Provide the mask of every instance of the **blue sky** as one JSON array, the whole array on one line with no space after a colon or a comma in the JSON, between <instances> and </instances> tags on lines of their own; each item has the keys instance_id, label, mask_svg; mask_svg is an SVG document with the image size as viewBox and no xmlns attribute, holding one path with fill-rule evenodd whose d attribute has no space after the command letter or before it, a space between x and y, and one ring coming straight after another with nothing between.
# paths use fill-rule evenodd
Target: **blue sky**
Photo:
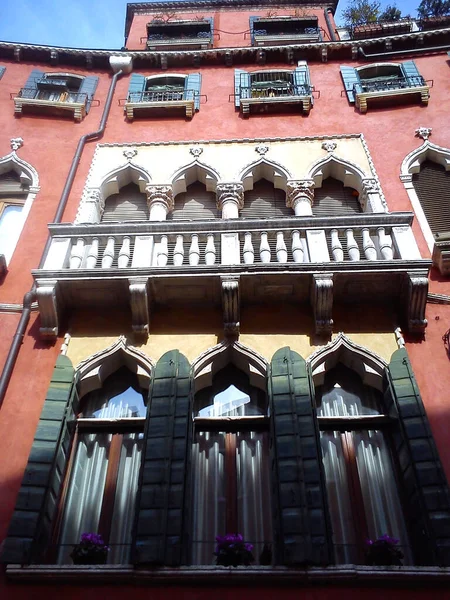
<instances>
[{"instance_id":1,"label":"blue sky","mask_svg":"<svg viewBox=\"0 0 450 600\"><path fill-rule=\"evenodd\" d=\"M0 40L73 47L120 49L124 43L124 28L127 0L0 0ZM414 14L420 0L397 0L396 4L404 14ZM346 0L341 0L337 17L346 4ZM386 6L390 1L381 0L382 6Z\"/></svg>"}]
</instances>

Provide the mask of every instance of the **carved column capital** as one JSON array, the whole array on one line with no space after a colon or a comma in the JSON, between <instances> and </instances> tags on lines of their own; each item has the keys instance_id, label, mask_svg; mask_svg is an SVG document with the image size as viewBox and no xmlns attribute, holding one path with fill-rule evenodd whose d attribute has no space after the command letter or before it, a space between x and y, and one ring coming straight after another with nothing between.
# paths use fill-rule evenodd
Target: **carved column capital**
<instances>
[{"instance_id":1,"label":"carved column capital","mask_svg":"<svg viewBox=\"0 0 450 600\"><path fill-rule=\"evenodd\" d=\"M240 183L219 183L216 188L217 200L217 207L222 210L224 202L233 202L237 205L239 210L243 209L244 203L244 186Z\"/></svg>"},{"instance_id":2,"label":"carved column capital","mask_svg":"<svg viewBox=\"0 0 450 600\"><path fill-rule=\"evenodd\" d=\"M149 314L148 305L147 282L147 278L128 279L130 296L130 303L132 315L132 328L134 333L147 338L149 331Z\"/></svg>"},{"instance_id":3,"label":"carved column capital","mask_svg":"<svg viewBox=\"0 0 450 600\"><path fill-rule=\"evenodd\" d=\"M166 219L167 213L173 210L174 206L173 190L171 185L156 185L148 184L145 189L150 215L150 221L162 221Z\"/></svg>"},{"instance_id":4,"label":"carved column capital","mask_svg":"<svg viewBox=\"0 0 450 600\"><path fill-rule=\"evenodd\" d=\"M287 182L286 197L286 206L293 209L295 212L296 216L308 215L312 215L312 206L314 198L314 190L315 184L312 179L307 179L305 180L291 180Z\"/></svg>"},{"instance_id":5,"label":"carved column capital","mask_svg":"<svg viewBox=\"0 0 450 600\"><path fill-rule=\"evenodd\" d=\"M381 190L377 180L373 178L367 178L362 180L362 192L360 200L363 210L368 212L375 213L385 212L386 208L381 197ZM367 211L367 206L370 209Z\"/></svg>"},{"instance_id":6,"label":"carved column capital","mask_svg":"<svg viewBox=\"0 0 450 600\"><path fill-rule=\"evenodd\" d=\"M78 212L75 223L99 223L103 214L105 206L105 200L101 189L97 188L87 188L84 193Z\"/></svg>"},{"instance_id":7,"label":"carved column capital","mask_svg":"<svg viewBox=\"0 0 450 600\"><path fill-rule=\"evenodd\" d=\"M317 273L312 276L313 278L311 292L311 301L313 306L316 330L316 334L324 334L331 335L333 327L332 311L333 303L333 274L325 273Z\"/></svg>"},{"instance_id":8,"label":"carved column capital","mask_svg":"<svg viewBox=\"0 0 450 600\"><path fill-rule=\"evenodd\" d=\"M224 328L225 335L239 335L239 329L240 325L239 321L240 305L239 282L239 276L221 276L222 296Z\"/></svg>"},{"instance_id":9,"label":"carved column capital","mask_svg":"<svg viewBox=\"0 0 450 600\"><path fill-rule=\"evenodd\" d=\"M423 334L427 325L427 320L425 317L428 289L428 275L427 271L407 272L408 281L407 288L407 306L408 328L411 333L418 333Z\"/></svg>"}]
</instances>

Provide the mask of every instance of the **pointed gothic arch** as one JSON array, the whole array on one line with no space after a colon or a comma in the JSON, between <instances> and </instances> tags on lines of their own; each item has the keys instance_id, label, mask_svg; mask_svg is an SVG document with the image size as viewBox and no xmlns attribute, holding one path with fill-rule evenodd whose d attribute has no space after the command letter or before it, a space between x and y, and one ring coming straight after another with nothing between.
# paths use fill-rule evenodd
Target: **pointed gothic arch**
<instances>
[{"instance_id":1,"label":"pointed gothic arch","mask_svg":"<svg viewBox=\"0 0 450 600\"><path fill-rule=\"evenodd\" d=\"M342 182L344 186L352 187L361 195L363 191L363 180L369 177L359 166L351 162L329 154L328 156L317 161L312 165L307 176L308 179L312 179L315 183L315 187L321 187L323 181L329 177L332 177Z\"/></svg>"},{"instance_id":2,"label":"pointed gothic arch","mask_svg":"<svg viewBox=\"0 0 450 600\"><path fill-rule=\"evenodd\" d=\"M174 198L178 194L186 191L187 187L193 183L198 181L204 184L208 192L215 192L217 184L220 179L220 176L218 172L210 166L196 159L191 162L178 169L172 176L171 180Z\"/></svg>"},{"instance_id":3,"label":"pointed gothic arch","mask_svg":"<svg viewBox=\"0 0 450 600\"><path fill-rule=\"evenodd\" d=\"M286 191L287 187L287 181L292 178L292 176L288 169L279 163L269 160L263 156L262 158L247 165L241 170L237 180L242 182L245 191L251 190L256 182L261 179L265 179L273 183L274 187Z\"/></svg>"}]
</instances>

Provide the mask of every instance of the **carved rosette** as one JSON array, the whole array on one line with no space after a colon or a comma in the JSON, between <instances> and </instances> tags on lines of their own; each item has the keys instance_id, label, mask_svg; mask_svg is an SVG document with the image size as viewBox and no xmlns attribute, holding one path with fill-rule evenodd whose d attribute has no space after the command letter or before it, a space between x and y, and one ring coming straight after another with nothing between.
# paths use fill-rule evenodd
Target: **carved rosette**
<instances>
[{"instance_id":1,"label":"carved rosette","mask_svg":"<svg viewBox=\"0 0 450 600\"><path fill-rule=\"evenodd\" d=\"M418 138L419 137L425 141L427 141L431 135L432 131L432 128L420 127L415 130L415 133Z\"/></svg>"},{"instance_id":2,"label":"carved rosette","mask_svg":"<svg viewBox=\"0 0 450 600\"><path fill-rule=\"evenodd\" d=\"M97 188L88 188L85 192L84 197L80 205L76 220L76 223L99 223L103 214L105 206L105 200L102 191Z\"/></svg>"},{"instance_id":3,"label":"carved rosette","mask_svg":"<svg viewBox=\"0 0 450 600\"><path fill-rule=\"evenodd\" d=\"M244 203L244 186L240 183L221 183L216 186L217 201L217 208L222 211L222 218L238 218L238 211L243 209Z\"/></svg>"},{"instance_id":4,"label":"carved rosette","mask_svg":"<svg viewBox=\"0 0 450 600\"><path fill-rule=\"evenodd\" d=\"M287 182L286 206L293 209L296 216L312 215L312 206L314 198L314 189L315 185L313 180L292 180Z\"/></svg>"},{"instance_id":5,"label":"carved rosette","mask_svg":"<svg viewBox=\"0 0 450 600\"><path fill-rule=\"evenodd\" d=\"M222 289L222 297L223 313L224 329L225 335L239 335L239 315L240 309L239 286L239 277L230 277L225 276L221 277Z\"/></svg>"},{"instance_id":6,"label":"carved rosette","mask_svg":"<svg viewBox=\"0 0 450 600\"><path fill-rule=\"evenodd\" d=\"M145 189L150 215L150 221L160 221L165 220L167 213L173 210L174 206L173 190L171 185L147 185Z\"/></svg>"}]
</instances>

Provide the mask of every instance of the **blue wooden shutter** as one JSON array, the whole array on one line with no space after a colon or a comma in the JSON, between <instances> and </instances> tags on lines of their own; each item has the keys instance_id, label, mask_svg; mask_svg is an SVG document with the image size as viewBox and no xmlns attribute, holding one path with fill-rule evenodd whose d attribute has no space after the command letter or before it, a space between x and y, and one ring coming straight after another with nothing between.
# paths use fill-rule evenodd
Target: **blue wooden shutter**
<instances>
[{"instance_id":1,"label":"blue wooden shutter","mask_svg":"<svg viewBox=\"0 0 450 600\"><path fill-rule=\"evenodd\" d=\"M23 97L30 98L34 98L38 89L37 85L37 81L44 77L45 73L39 70L32 70L24 86L25 91L21 93Z\"/></svg>"},{"instance_id":2,"label":"blue wooden shutter","mask_svg":"<svg viewBox=\"0 0 450 600\"><path fill-rule=\"evenodd\" d=\"M279 511L274 520L280 529L277 536L280 546L277 550L277 560L287 565L302 564L327 564L329 560L329 531L325 500L326 496L319 446L319 431L312 400L306 364L301 356L286 347L277 351L272 359L269 380L269 398L272 418L271 431L271 444L274 454L273 467L274 471L273 482L279 499L274 511Z\"/></svg>"},{"instance_id":3,"label":"blue wooden shutter","mask_svg":"<svg viewBox=\"0 0 450 600\"><path fill-rule=\"evenodd\" d=\"M240 109L240 98L250 98L250 89L251 83L250 74L243 70L235 69L234 75L235 79L235 107Z\"/></svg>"},{"instance_id":4,"label":"blue wooden shutter","mask_svg":"<svg viewBox=\"0 0 450 600\"><path fill-rule=\"evenodd\" d=\"M87 94L86 111L88 113L91 105L91 102L93 98L99 81L99 77L95 76L86 76L83 80L79 89L79 94L83 93Z\"/></svg>"},{"instance_id":5,"label":"blue wooden shutter","mask_svg":"<svg viewBox=\"0 0 450 600\"><path fill-rule=\"evenodd\" d=\"M311 104L313 104L312 88L309 70L309 68L306 61L299 61L298 67L293 71L293 79L295 90L296 95L305 95L306 91L306 95L311 94Z\"/></svg>"},{"instance_id":6,"label":"blue wooden shutter","mask_svg":"<svg viewBox=\"0 0 450 600\"><path fill-rule=\"evenodd\" d=\"M255 23L261 17L257 16L250 16L249 19L250 31L251 41L251 45L253 45L255 44L254 33Z\"/></svg>"},{"instance_id":7,"label":"blue wooden shutter","mask_svg":"<svg viewBox=\"0 0 450 600\"><path fill-rule=\"evenodd\" d=\"M400 66L403 72L404 76L410 80L410 86L416 86L421 85L421 77L414 60L402 62Z\"/></svg>"},{"instance_id":8,"label":"blue wooden shutter","mask_svg":"<svg viewBox=\"0 0 450 600\"><path fill-rule=\"evenodd\" d=\"M194 98L194 106L196 111L198 111L200 107L201 80L201 73L192 73L187 75L185 82L184 95L186 99Z\"/></svg>"},{"instance_id":9,"label":"blue wooden shutter","mask_svg":"<svg viewBox=\"0 0 450 600\"><path fill-rule=\"evenodd\" d=\"M2 554L2 562L20 564L43 561L49 544L71 443L75 420L75 414L78 410L78 400L74 383L74 370L70 361L66 356L59 356L50 383L19 493Z\"/></svg>"},{"instance_id":10,"label":"blue wooden shutter","mask_svg":"<svg viewBox=\"0 0 450 600\"><path fill-rule=\"evenodd\" d=\"M190 367L186 358L177 349L162 355L156 366L150 396L147 418L144 460L142 465L140 498L138 502L135 564L150 563L176 566L182 563L182 538L185 514L185 479L187 460L187 444L190 421L192 417L190 406Z\"/></svg>"},{"instance_id":11,"label":"blue wooden shutter","mask_svg":"<svg viewBox=\"0 0 450 600\"><path fill-rule=\"evenodd\" d=\"M350 103L355 103L355 96L353 90L353 86L360 83L360 79L357 70L352 67L346 66L341 66L340 69L341 74L344 84L348 99Z\"/></svg>"},{"instance_id":12,"label":"blue wooden shutter","mask_svg":"<svg viewBox=\"0 0 450 600\"><path fill-rule=\"evenodd\" d=\"M0 66L0 79L1 79L6 69L6 67L4 67Z\"/></svg>"},{"instance_id":13,"label":"blue wooden shutter","mask_svg":"<svg viewBox=\"0 0 450 600\"><path fill-rule=\"evenodd\" d=\"M146 82L146 77L140 74L132 73L130 79L128 91L128 102L138 102L142 101L142 94L145 90Z\"/></svg>"},{"instance_id":14,"label":"blue wooden shutter","mask_svg":"<svg viewBox=\"0 0 450 600\"><path fill-rule=\"evenodd\" d=\"M394 453L398 458L400 469L400 481L407 507L407 522L412 544L418 564L431 564L450 567L450 497L447 483L432 435L427 417L406 349L402 348L393 353L389 366L390 388L385 395L385 401L387 408L394 402L400 424L399 431L393 434Z\"/></svg>"}]
</instances>

